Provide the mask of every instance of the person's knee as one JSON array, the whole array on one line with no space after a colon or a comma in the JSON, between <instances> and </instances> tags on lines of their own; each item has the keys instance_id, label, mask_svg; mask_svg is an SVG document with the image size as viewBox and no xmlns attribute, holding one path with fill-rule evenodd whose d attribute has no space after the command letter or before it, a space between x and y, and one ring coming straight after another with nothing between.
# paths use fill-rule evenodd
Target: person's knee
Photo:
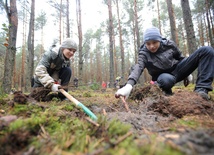
<instances>
[{"instance_id":1,"label":"person's knee","mask_svg":"<svg viewBox=\"0 0 214 155\"><path fill-rule=\"evenodd\" d=\"M203 46L199 48L198 51L202 54L211 55L209 56L214 56L214 49L210 46Z\"/></svg>"},{"instance_id":2,"label":"person's knee","mask_svg":"<svg viewBox=\"0 0 214 155\"><path fill-rule=\"evenodd\" d=\"M70 67L66 67L65 66L64 71L66 74L71 76L72 75L72 71Z\"/></svg>"},{"instance_id":3,"label":"person's knee","mask_svg":"<svg viewBox=\"0 0 214 155\"><path fill-rule=\"evenodd\" d=\"M72 71L70 67L66 67L62 69L61 70L59 74L59 79L61 79L61 84L63 85L67 85L69 83L72 73Z\"/></svg>"},{"instance_id":4,"label":"person's knee","mask_svg":"<svg viewBox=\"0 0 214 155\"><path fill-rule=\"evenodd\" d=\"M165 90L171 89L174 85L176 80L175 81L175 77L173 75L165 73L162 74L158 77L157 82L160 88L164 89Z\"/></svg>"}]
</instances>

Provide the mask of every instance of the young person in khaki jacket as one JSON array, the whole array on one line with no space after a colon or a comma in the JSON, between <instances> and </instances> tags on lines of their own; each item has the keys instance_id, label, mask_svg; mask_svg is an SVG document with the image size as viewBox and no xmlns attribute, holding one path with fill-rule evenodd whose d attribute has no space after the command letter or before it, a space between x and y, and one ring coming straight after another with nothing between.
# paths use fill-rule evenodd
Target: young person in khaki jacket
<instances>
[{"instance_id":1,"label":"young person in khaki jacket","mask_svg":"<svg viewBox=\"0 0 214 155\"><path fill-rule=\"evenodd\" d=\"M68 38L64 40L60 46L53 47L50 51L44 53L44 54L40 61L35 69L33 88L42 87L49 88L52 92L56 92L60 91L58 90L60 86L68 86L72 73L70 66L70 58L73 57L77 49L77 45L73 39L69 38ZM59 98L63 100L64 99L65 99L64 95L60 93L58 93Z\"/></svg>"}]
</instances>

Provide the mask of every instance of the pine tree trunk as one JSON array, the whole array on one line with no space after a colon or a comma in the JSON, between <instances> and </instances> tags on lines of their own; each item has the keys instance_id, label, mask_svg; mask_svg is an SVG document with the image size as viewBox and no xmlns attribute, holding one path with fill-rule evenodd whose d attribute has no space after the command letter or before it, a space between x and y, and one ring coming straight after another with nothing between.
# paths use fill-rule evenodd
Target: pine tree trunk
<instances>
[{"instance_id":1,"label":"pine tree trunk","mask_svg":"<svg viewBox=\"0 0 214 155\"><path fill-rule=\"evenodd\" d=\"M122 35L121 25L120 18L120 11L119 13L120 8L119 10L118 0L116 0L117 10L118 23L119 33L120 50L121 52L120 51L121 57L121 76L123 77L121 81L122 85L125 81L123 80L125 80L124 76L125 78L125 68L124 53L124 49Z\"/></svg>"},{"instance_id":2,"label":"pine tree trunk","mask_svg":"<svg viewBox=\"0 0 214 155\"><path fill-rule=\"evenodd\" d=\"M208 4L208 0L206 0L205 4L206 6L206 17L208 25L208 30L209 34L208 32L209 36L210 40L209 38L211 46L214 47L214 41L212 35L211 25L210 24L209 14L208 10L209 12Z\"/></svg>"},{"instance_id":3,"label":"pine tree trunk","mask_svg":"<svg viewBox=\"0 0 214 155\"><path fill-rule=\"evenodd\" d=\"M159 2L159 0L157 0L157 8L158 12L157 10L158 16L158 20L160 33L162 34L161 30L161 26L160 15Z\"/></svg>"},{"instance_id":4,"label":"pine tree trunk","mask_svg":"<svg viewBox=\"0 0 214 155\"><path fill-rule=\"evenodd\" d=\"M80 83L82 82L83 70L83 61L82 46L82 32L81 17L81 4L80 0L75 1L77 2L77 21L78 27L79 43L79 67L78 65L79 73L79 79Z\"/></svg>"},{"instance_id":5,"label":"pine tree trunk","mask_svg":"<svg viewBox=\"0 0 214 155\"><path fill-rule=\"evenodd\" d=\"M189 0L181 0L181 4L183 13L184 24L187 36L188 50L189 54L193 53L197 48L196 41L195 33L194 32L194 28L192 20L191 12L189 4Z\"/></svg>"},{"instance_id":6,"label":"pine tree trunk","mask_svg":"<svg viewBox=\"0 0 214 155\"><path fill-rule=\"evenodd\" d=\"M108 4L109 20L109 24L108 28L109 36L109 43L110 47L109 45L110 65L110 86L112 89L114 82L114 65L113 50L113 25L112 10L112 0L108 0Z\"/></svg>"},{"instance_id":7,"label":"pine tree trunk","mask_svg":"<svg viewBox=\"0 0 214 155\"><path fill-rule=\"evenodd\" d=\"M31 86L31 80L33 76L34 70L34 28L35 12L35 0L32 0L31 3L31 7L30 22L29 26L28 41L28 71L26 75L27 79L26 77L26 89L24 90L28 91Z\"/></svg>"},{"instance_id":8,"label":"pine tree trunk","mask_svg":"<svg viewBox=\"0 0 214 155\"><path fill-rule=\"evenodd\" d=\"M69 38L70 38L70 27L69 14L69 0L67 0L67 4L66 11L67 9L66 20L66 28L67 26L66 33L66 37Z\"/></svg>"},{"instance_id":9,"label":"pine tree trunk","mask_svg":"<svg viewBox=\"0 0 214 155\"><path fill-rule=\"evenodd\" d=\"M16 40L17 36L18 20L16 2L16 0L10 0L10 7L6 6L5 7L5 11L6 11L9 23L9 42L8 40L9 45L8 45L6 54L5 59L4 73L3 82L2 87L3 85L3 90L5 93L9 93L11 89L12 85L12 80L14 69L15 60L16 52Z\"/></svg>"},{"instance_id":10,"label":"pine tree trunk","mask_svg":"<svg viewBox=\"0 0 214 155\"><path fill-rule=\"evenodd\" d=\"M167 4L168 12L170 23L171 33L172 39L177 45L178 46L179 46L178 33L177 34L176 23L175 19L174 10L172 4L172 0L166 0Z\"/></svg>"}]
</instances>

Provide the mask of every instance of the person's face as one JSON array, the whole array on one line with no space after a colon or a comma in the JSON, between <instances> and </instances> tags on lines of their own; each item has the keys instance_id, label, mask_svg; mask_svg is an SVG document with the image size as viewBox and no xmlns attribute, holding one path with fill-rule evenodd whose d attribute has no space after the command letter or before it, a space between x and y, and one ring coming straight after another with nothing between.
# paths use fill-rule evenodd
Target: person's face
<instances>
[{"instance_id":1,"label":"person's face","mask_svg":"<svg viewBox=\"0 0 214 155\"><path fill-rule=\"evenodd\" d=\"M75 49L69 48L65 48L63 51L63 55L68 59L69 59L73 56L76 51Z\"/></svg>"},{"instance_id":2,"label":"person's face","mask_svg":"<svg viewBox=\"0 0 214 155\"><path fill-rule=\"evenodd\" d=\"M151 41L147 41L145 44L148 50L153 53L157 52L157 51L160 46L160 42L155 40L149 40Z\"/></svg>"}]
</instances>

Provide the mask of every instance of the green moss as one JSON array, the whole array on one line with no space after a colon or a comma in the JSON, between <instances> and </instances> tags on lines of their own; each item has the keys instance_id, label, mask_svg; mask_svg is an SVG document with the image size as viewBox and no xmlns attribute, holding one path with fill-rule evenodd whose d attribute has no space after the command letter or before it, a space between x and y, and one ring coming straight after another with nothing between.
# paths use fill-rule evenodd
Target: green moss
<instances>
[{"instance_id":1,"label":"green moss","mask_svg":"<svg viewBox=\"0 0 214 155\"><path fill-rule=\"evenodd\" d=\"M25 128L33 132L36 132L40 124L42 124L46 122L46 118L43 116L37 116L33 115L29 118L25 119L21 118L23 119L18 119L10 124L9 129L11 131L13 131L21 128Z\"/></svg>"},{"instance_id":2,"label":"green moss","mask_svg":"<svg viewBox=\"0 0 214 155\"><path fill-rule=\"evenodd\" d=\"M62 109L67 111L71 111L75 108L74 105L75 104L68 103L70 104L65 104L63 108Z\"/></svg>"},{"instance_id":3,"label":"green moss","mask_svg":"<svg viewBox=\"0 0 214 155\"><path fill-rule=\"evenodd\" d=\"M166 143L161 142L157 144L156 144L154 148L154 146L150 146L150 150L148 154L151 154L152 153L156 155L183 155L183 153L178 150L175 149L170 146L165 144Z\"/></svg>"},{"instance_id":4,"label":"green moss","mask_svg":"<svg viewBox=\"0 0 214 155\"><path fill-rule=\"evenodd\" d=\"M19 115L24 115L29 109L28 110L28 105L24 104L15 104L12 114Z\"/></svg>"},{"instance_id":5,"label":"green moss","mask_svg":"<svg viewBox=\"0 0 214 155\"><path fill-rule=\"evenodd\" d=\"M89 88L93 90L99 90L100 86L98 83L94 83L89 86Z\"/></svg>"},{"instance_id":6,"label":"green moss","mask_svg":"<svg viewBox=\"0 0 214 155\"><path fill-rule=\"evenodd\" d=\"M25 121L22 119L17 119L17 120L11 123L9 127L9 130L12 131L16 130L17 129L21 128L25 125Z\"/></svg>"},{"instance_id":7,"label":"green moss","mask_svg":"<svg viewBox=\"0 0 214 155\"><path fill-rule=\"evenodd\" d=\"M198 124L200 123L195 122L197 121L191 120L185 120L181 119L177 121L179 122L178 123L182 125L182 126L194 128L200 125Z\"/></svg>"},{"instance_id":8,"label":"green moss","mask_svg":"<svg viewBox=\"0 0 214 155\"><path fill-rule=\"evenodd\" d=\"M108 128L108 132L109 136L118 136L123 135L129 131L131 127L131 125L127 124L125 124L117 120L112 120L109 124Z\"/></svg>"},{"instance_id":9,"label":"green moss","mask_svg":"<svg viewBox=\"0 0 214 155\"><path fill-rule=\"evenodd\" d=\"M7 103L5 99L1 97L0 98L0 105L5 105Z\"/></svg>"},{"instance_id":10,"label":"green moss","mask_svg":"<svg viewBox=\"0 0 214 155\"><path fill-rule=\"evenodd\" d=\"M92 94L89 92L84 92L83 95L83 97L92 97Z\"/></svg>"}]
</instances>

